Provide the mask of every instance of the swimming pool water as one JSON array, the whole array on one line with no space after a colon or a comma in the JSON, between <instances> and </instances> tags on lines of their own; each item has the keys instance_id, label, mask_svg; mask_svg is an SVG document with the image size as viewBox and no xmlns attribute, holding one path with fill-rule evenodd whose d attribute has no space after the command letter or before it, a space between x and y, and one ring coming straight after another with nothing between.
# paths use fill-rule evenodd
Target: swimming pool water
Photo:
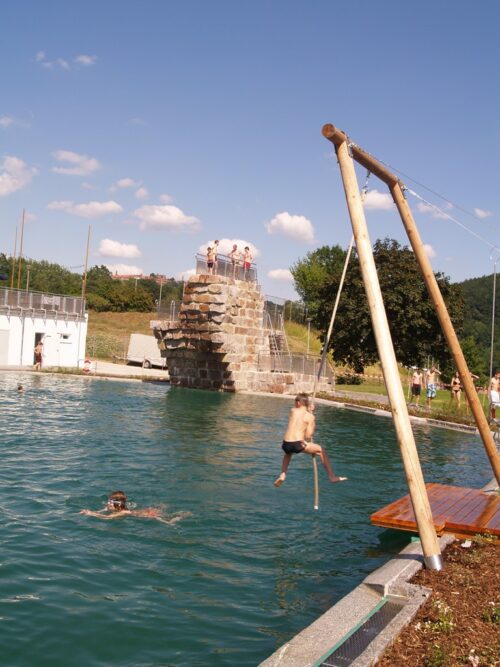
<instances>
[{"instance_id":1,"label":"swimming pool water","mask_svg":"<svg viewBox=\"0 0 500 667\"><path fill-rule=\"evenodd\" d=\"M272 485L281 467L281 442L290 402L279 398L211 393L158 385L32 374L0 373L2 408L0 416L0 525L0 662L3 667L133 667L254 666L316 618L402 546L368 523L370 512L408 492L390 420L318 405L316 441L326 445L337 473L348 476L350 481L332 486L320 469L320 511L314 513L311 458L294 457L286 483L278 490ZM473 435L419 427L415 433L426 480L479 487L492 477L480 440ZM138 507L163 506L166 516L181 511L192 513L173 526L138 518L104 521L78 514L81 508L101 509L109 492L121 488ZM23 394L15 391L19 380L27 387Z\"/></svg>"}]
</instances>

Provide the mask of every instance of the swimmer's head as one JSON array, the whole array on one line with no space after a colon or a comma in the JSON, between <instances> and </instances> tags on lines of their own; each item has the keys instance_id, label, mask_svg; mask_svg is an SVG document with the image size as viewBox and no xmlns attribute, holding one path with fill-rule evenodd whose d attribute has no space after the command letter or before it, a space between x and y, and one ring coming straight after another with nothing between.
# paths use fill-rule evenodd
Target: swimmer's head
<instances>
[{"instance_id":1,"label":"swimmer's head","mask_svg":"<svg viewBox=\"0 0 500 667\"><path fill-rule=\"evenodd\" d=\"M127 509L127 499L125 493L121 491L114 491L109 497L107 503L107 510L118 512Z\"/></svg>"},{"instance_id":2,"label":"swimmer's head","mask_svg":"<svg viewBox=\"0 0 500 667\"><path fill-rule=\"evenodd\" d=\"M19 391L23 391L24 389L23 385L22 384L18 384L17 389Z\"/></svg>"}]
</instances>

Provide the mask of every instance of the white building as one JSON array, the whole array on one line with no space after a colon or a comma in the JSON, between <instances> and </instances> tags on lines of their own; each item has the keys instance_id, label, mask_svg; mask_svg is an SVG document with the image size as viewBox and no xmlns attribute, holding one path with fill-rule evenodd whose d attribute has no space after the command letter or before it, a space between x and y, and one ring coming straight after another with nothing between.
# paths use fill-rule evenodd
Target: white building
<instances>
[{"instance_id":1,"label":"white building","mask_svg":"<svg viewBox=\"0 0 500 667\"><path fill-rule=\"evenodd\" d=\"M0 288L0 366L34 366L34 347L41 341L43 345L42 367L83 367L85 353L88 317L85 311L84 300L78 297L66 296Z\"/></svg>"}]
</instances>

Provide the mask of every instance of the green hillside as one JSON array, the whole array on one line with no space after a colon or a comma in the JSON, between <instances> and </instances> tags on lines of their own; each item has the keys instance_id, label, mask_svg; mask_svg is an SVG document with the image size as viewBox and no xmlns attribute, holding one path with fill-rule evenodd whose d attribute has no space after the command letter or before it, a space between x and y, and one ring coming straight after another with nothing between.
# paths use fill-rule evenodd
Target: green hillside
<instances>
[{"instance_id":1,"label":"green hillside","mask_svg":"<svg viewBox=\"0 0 500 667\"><path fill-rule=\"evenodd\" d=\"M493 275L465 280L460 283L466 305L462 339L472 338L476 347L476 351L481 360L484 374L489 372L492 320L493 298ZM495 307L495 339L493 349L493 366L500 366L500 281L497 276Z\"/></svg>"}]
</instances>

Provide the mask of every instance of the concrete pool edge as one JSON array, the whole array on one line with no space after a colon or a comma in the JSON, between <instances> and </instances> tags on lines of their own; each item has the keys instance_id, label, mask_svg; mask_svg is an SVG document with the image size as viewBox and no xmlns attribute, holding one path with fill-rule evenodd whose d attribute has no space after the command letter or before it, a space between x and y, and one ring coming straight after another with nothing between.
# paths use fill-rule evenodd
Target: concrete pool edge
<instances>
[{"instance_id":1,"label":"concrete pool edge","mask_svg":"<svg viewBox=\"0 0 500 667\"><path fill-rule=\"evenodd\" d=\"M432 590L408 582L423 566L423 554L419 540L406 546L399 554L371 573L356 587L311 624L282 646L261 663L259 667L319 667L336 648L340 646L360 628L387 600L396 599L403 601L401 609L389 623L371 640L363 651L352 660L351 667L369 667L377 661L415 616L418 610L431 594ZM445 535L438 539L441 551L457 539L452 535ZM499 488L494 478L481 489L487 492L494 492Z\"/></svg>"},{"instance_id":2,"label":"concrete pool edge","mask_svg":"<svg viewBox=\"0 0 500 667\"><path fill-rule=\"evenodd\" d=\"M374 408L343 402L332 401L327 399L315 398L315 403L339 409L344 409L369 414L380 417L391 418L392 414L390 411L379 408ZM446 429L475 434L479 433L477 427L425 417L421 417L409 415L410 422ZM263 396L287 399L292 402L295 396L266 392L242 391L237 393L246 395Z\"/></svg>"}]
</instances>

